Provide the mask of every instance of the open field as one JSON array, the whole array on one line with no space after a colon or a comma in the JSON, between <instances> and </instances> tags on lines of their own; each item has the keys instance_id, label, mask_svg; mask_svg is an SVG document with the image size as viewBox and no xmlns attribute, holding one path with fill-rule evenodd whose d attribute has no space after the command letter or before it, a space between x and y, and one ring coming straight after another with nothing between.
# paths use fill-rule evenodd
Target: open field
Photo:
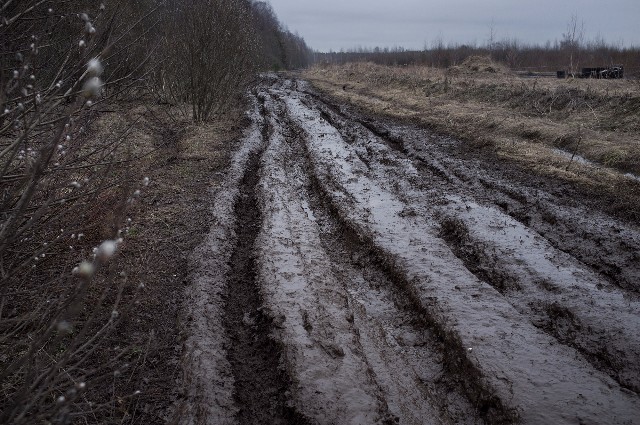
<instances>
[{"instance_id":1,"label":"open field","mask_svg":"<svg viewBox=\"0 0 640 425\"><path fill-rule=\"evenodd\" d=\"M268 75L251 96L250 123L214 200L212 226L194 257L197 261L193 282L186 287L188 315L187 368L191 374L181 422L216 424L322 424L585 423L636 424L640 415L640 341L637 330L640 323L640 230L635 222L610 216L604 203L553 174L528 172L521 161L495 161L491 155L468 155L468 142L440 135L422 127L372 114L362 104L357 107L326 96L301 80ZM564 172L583 179L582 163ZM607 168L600 172L623 179L620 172Z\"/></svg>"},{"instance_id":2,"label":"open field","mask_svg":"<svg viewBox=\"0 0 640 425\"><path fill-rule=\"evenodd\" d=\"M640 219L640 119L640 84L634 80L560 80L553 78L520 78L502 67L483 58L472 57L459 66L446 69L419 67L394 68L362 63L311 68L303 74L322 92L340 101L355 105L365 111L416 123L442 134L453 136L465 142L469 151L494 156L497 161L507 160L520 164L533 172L577 185L586 191L608 197L609 210L635 220Z\"/></svg>"}]
</instances>

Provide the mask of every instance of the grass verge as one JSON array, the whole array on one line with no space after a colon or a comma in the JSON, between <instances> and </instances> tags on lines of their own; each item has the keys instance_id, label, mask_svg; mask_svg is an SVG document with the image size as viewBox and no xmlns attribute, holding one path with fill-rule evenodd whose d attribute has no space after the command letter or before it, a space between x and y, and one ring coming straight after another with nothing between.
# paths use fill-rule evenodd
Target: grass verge
<instances>
[{"instance_id":1,"label":"grass verge","mask_svg":"<svg viewBox=\"0 0 640 425\"><path fill-rule=\"evenodd\" d=\"M604 208L618 216L633 220L640 218L640 83L630 80L559 80L551 78L522 78L483 58L475 57L451 69L437 69L422 67L388 67L365 63L313 67L303 72L302 77L311 82L315 88L339 102L349 103L368 113L414 123L462 140L466 152L513 164L536 174L578 187L584 193L604 197L611 205Z\"/></svg>"},{"instance_id":2,"label":"grass verge","mask_svg":"<svg viewBox=\"0 0 640 425\"><path fill-rule=\"evenodd\" d=\"M144 424L167 423L176 400L182 396L180 363L184 327L181 321L185 286L189 281L188 256L207 234L213 192L221 182L243 124L242 109L232 109L209 124L194 125L178 116L176 108L145 102L111 101L93 110L91 119L68 142L70 148L42 179L40 199L45 213L39 215L27 209L27 216L40 230L24 236L6 248L3 265L18 263L20 274L3 271L0 298L0 400L0 416L12 423L57 423ZM85 158L91 154L95 160L71 162L65 158ZM89 261L74 269L82 260Z\"/></svg>"}]
</instances>

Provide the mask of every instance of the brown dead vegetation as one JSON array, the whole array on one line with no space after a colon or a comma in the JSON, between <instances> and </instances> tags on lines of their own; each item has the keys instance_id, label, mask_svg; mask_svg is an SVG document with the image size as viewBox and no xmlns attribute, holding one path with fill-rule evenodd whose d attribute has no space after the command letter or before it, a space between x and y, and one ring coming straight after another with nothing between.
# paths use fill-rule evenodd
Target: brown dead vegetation
<instances>
[{"instance_id":1,"label":"brown dead vegetation","mask_svg":"<svg viewBox=\"0 0 640 425\"><path fill-rule=\"evenodd\" d=\"M184 289L190 278L189 255L201 242L210 223L211 193L217 190L229 165L230 155L238 140L242 124L241 108L235 108L216 118L216 122L196 125L187 120L172 120L177 114L177 108L160 107L138 104L118 108L118 112L104 116L104 121L111 123L132 115L139 117L130 137L136 148L154 150L139 165L139 172L150 178L151 182L129 214L131 221L117 264L118 269L125 271L130 284L141 288L134 302L134 307L126 314L110 341L111 346L120 347L125 352L130 371L118 383L120 392L124 394L141 391L135 399L124 398L114 411L101 412L102 421L123 421L127 423L165 423L175 416L172 406L183 397L181 360L184 335L183 301ZM95 396L109 399L110 393L97 390ZM107 351L101 356L105 359L114 354Z\"/></svg>"},{"instance_id":2,"label":"brown dead vegetation","mask_svg":"<svg viewBox=\"0 0 640 425\"><path fill-rule=\"evenodd\" d=\"M302 73L316 88L338 100L348 102L369 112L412 122L465 141L469 152L491 155L498 160L512 161L534 172L578 185L588 192L619 196L611 210L629 218L639 217L640 193L640 149L638 142L640 135L640 86L632 80L591 80L519 77L484 57L471 57L459 66L443 69L416 66L399 68L363 63L314 67Z\"/></svg>"}]
</instances>

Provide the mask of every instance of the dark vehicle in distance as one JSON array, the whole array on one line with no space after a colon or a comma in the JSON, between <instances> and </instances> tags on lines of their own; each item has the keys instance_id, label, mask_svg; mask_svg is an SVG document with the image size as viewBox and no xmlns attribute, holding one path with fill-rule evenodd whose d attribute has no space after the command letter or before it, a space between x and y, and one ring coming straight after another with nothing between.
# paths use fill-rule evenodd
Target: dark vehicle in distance
<instances>
[{"instance_id":1,"label":"dark vehicle in distance","mask_svg":"<svg viewBox=\"0 0 640 425\"><path fill-rule=\"evenodd\" d=\"M624 77L624 67L621 65L615 65L608 67L602 67L582 68L580 78L586 78L609 79L620 79Z\"/></svg>"}]
</instances>

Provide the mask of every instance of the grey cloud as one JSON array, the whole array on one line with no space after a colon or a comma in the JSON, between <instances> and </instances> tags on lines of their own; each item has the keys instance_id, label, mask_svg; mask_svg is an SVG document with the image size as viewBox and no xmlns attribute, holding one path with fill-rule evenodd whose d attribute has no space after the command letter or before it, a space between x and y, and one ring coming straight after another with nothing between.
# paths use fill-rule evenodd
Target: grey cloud
<instances>
[{"instance_id":1,"label":"grey cloud","mask_svg":"<svg viewBox=\"0 0 640 425\"><path fill-rule=\"evenodd\" d=\"M271 0L272 5L281 20L293 31L298 31L312 48L322 51L345 49L358 46L368 47L379 46L403 46L409 48L421 48L439 36L446 42L467 43L471 42L484 43L488 37L489 25L493 20L498 38L515 38L528 43L542 43L560 38L572 14L577 13L580 19L584 21L587 39L601 34L609 43L623 40L626 46L640 44L640 32L637 27L640 16L640 0L611 0L605 3L595 0L572 1L542 0L535 1L495 0L478 1L470 0L451 0L447 2L427 0L326 0L322 1L294 0Z\"/></svg>"}]
</instances>

